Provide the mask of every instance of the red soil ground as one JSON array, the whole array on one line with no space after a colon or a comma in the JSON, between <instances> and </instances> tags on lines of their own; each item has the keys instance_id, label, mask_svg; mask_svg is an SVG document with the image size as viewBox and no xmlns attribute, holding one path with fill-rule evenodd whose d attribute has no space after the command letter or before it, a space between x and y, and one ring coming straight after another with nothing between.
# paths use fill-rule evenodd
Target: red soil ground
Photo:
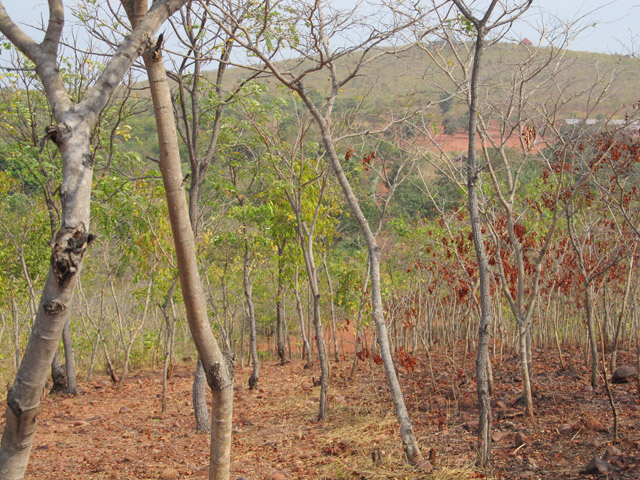
<instances>
[{"instance_id":1,"label":"red soil ground","mask_svg":"<svg viewBox=\"0 0 640 480\"><path fill-rule=\"evenodd\" d=\"M312 386L312 376L318 376L317 365L306 371L299 360L282 367L265 360L258 390L250 391L246 387L251 368L238 368L235 393L232 479L314 479L321 478L388 479L429 478L404 462L391 399L380 367L373 362L361 362L354 382L347 379L351 360L332 365L328 420L316 423L318 389ZM208 437L194 434L190 403L192 366L179 367L170 381L168 413L160 413L161 380L159 372L134 372L125 385L117 389L105 377L81 384L78 397L47 396L44 400L26 479L159 479L163 473L179 478L206 478ZM611 442L612 415L603 388L591 392L581 351L564 351L568 367L563 371L553 353L538 351L534 357L534 380L539 393L535 401L536 419L525 419L517 402L521 389L518 360L514 354L494 363L496 399L494 430L499 433L493 446L495 469L488 475L508 479L583 479L598 477L580 473L594 455L601 455ZM454 368L449 353L432 351L433 371L422 352L413 373L400 366L400 377L419 442L425 454L431 452L439 479L484 478L472 468L477 438L468 431L476 417L473 354L469 353L463 370L460 346ZM635 383L612 386L620 416L620 455L608 479L640 479L640 397ZM519 449L513 444L516 431L525 433L530 441Z\"/></svg>"}]
</instances>

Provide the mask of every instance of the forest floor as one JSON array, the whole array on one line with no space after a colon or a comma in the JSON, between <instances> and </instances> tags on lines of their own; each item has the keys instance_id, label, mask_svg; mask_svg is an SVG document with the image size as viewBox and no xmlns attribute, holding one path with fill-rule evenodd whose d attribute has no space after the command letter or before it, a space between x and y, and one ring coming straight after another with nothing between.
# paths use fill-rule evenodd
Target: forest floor
<instances>
[{"instance_id":1,"label":"forest floor","mask_svg":"<svg viewBox=\"0 0 640 480\"><path fill-rule=\"evenodd\" d=\"M320 424L316 421L319 387L313 387L312 376L318 376L317 363L307 371L298 359L282 367L269 360L262 363L259 389L251 391L246 387L251 367L237 368L234 408L234 429L232 453L232 479L414 479L421 478L450 479L482 478L583 479L599 477L581 472L595 455L601 456L612 443L612 415L604 388L591 389L582 353L566 350L564 370L553 352L534 352L534 378L538 393L534 401L536 418L527 420L517 400L521 393L518 357L511 355L495 365L493 471L482 473L473 468L477 441L473 431L477 413L475 405L474 357L469 352L463 369L460 357L454 368L444 354L432 351L433 370L426 358L419 359L414 372L399 366L405 397L423 454L430 455L437 470L431 477L405 464L391 398L380 366L368 360L360 362L354 382L347 379L352 365L349 359L332 366L328 419ZM48 395L43 402L26 479L120 479L207 478L208 437L194 433L191 405L192 365L177 367L169 383L167 413L161 413L161 373L148 371L135 371L119 389L103 377L79 384L79 396ZM611 386L619 413L619 457L611 462L613 469L607 479L640 479L640 398L635 382ZM528 437L524 446L516 447L515 438L517 431Z\"/></svg>"}]
</instances>

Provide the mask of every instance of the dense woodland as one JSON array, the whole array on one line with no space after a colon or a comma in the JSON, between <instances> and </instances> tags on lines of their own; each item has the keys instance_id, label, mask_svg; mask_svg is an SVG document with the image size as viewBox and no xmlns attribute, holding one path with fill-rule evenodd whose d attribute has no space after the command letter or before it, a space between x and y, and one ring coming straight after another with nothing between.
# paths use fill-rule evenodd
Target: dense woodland
<instances>
[{"instance_id":1,"label":"dense woodland","mask_svg":"<svg viewBox=\"0 0 640 480\"><path fill-rule=\"evenodd\" d=\"M640 363L640 122L638 55L605 55L571 51L571 40L583 27L581 22L548 24L532 41L518 38L512 25L530 3L475 13L460 2L445 2L445 6L399 4L373 20L367 13L293 1L268 3L188 2L163 26L165 39L144 48L162 52L171 101L163 110L173 113L189 225L195 239L195 255L208 322L226 359L235 353L236 385L240 391L258 390L279 377L270 370L277 363L283 378L291 371L308 371L319 388L303 394L315 402L315 418L329 426L339 415L333 403L361 381L361 374L392 392L385 402L401 423L387 437L421 476L440 469L427 434L421 431L417 442L409 418L419 407L412 399L408 414L401 396L411 374L424 378L422 398L444 398L453 411L465 390L476 418L478 466L491 465L491 426L499 406L491 395L515 377L519 386L510 418L532 423L544 397L537 385L541 374L576 371L595 399L611 406L601 412L611 441L639 439L637 427L625 420L639 403L640 391L616 392L611 380L637 382ZM9 28L3 9L0 20L3 42L0 100L0 269L0 376L10 388L39 315L67 315L57 353L51 359L46 391L76 394L80 386L105 378L120 389L144 372L162 372L161 409L171 408L167 391L185 366L195 371L193 390L194 432L211 430L205 398L210 369L200 346L194 348L175 247L163 180L166 143L158 143L158 102L142 62L125 71L88 129L91 205L79 263L65 270L76 283L72 301L58 312L43 300L45 279L57 271L58 240L67 223L68 189L60 117L38 58ZM137 23L134 6L84 1L73 7L73 26L63 32L57 59L60 88L75 106L92 97L117 47ZM453 416L431 421L441 432ZM380 453L362 453L380 467Z\"/></svg>"}]
</instances>

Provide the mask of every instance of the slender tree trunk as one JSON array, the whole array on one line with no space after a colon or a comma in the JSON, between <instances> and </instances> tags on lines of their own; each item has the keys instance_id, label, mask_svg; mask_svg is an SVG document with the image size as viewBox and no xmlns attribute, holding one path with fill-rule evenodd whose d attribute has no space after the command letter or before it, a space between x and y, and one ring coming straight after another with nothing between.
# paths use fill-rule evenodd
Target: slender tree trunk
<instances>
[{"instance_id":1,"label":"slender tree trunk","mask_svg":"<svg viewBox=\"0 0 640 480\"><path fill-rule=\"evenodd\" d=\"M283 241L283 245L278 245L278 289L276 301L276 312L277 316L276 329L277 353L280 360L280 364L284 366L286 359L286 348L284 338L284 331L283 324L285 320L283 310L284 294L283 271L284 267L283 263L283 257L286 241Z\"/></svg>"},{"instance_id":2,"label":"slender tree trunk","mask_svg":"<svg viewBox=\"0 0 640 480\"><path fill-rule=\"evenodd\" d=\"M403 448L407 459L410 463L415 464L423 460L405 404L391 355L386 323L384 317L381 293L379 247L374 235L345 174L334 146L330 131L330 127L303 90L298 92L314 117L320 129L324 146L328 154L332 167L354 217L360 228L365 239L369 255L371 274L371 296L373 319L376 326L377 338L384 367L394 404L399 425Z\"/></svg>"},{"instance_id":3,"label":"slender tree trunk","mask_svg":"<svg viewBox=\"0 0 640 480\"><path fill-rule=\"evenodd\" d=\"M340 361L339 357L337 337L336 316L334 300L334 293L331 276L328 267L326 260L326 256L324 254L322 257L322 261L329 289L330 301L331 325L331 332L333 340L334 352L334 358L337 364Z\"/></svg>"},{"instance_id":4,"label":"slender tree trunk","mask_svg":"<svg viewBox=\"0 0 640 480\"><path fill-rule=\"evenodd\" d=\"M294 278L295 297L296 303L296 308L298 315L300 327L300 332L303 342L303 352L307 360L305 364L304 368L307 369L311 367L312 363L311 351L307 334L306 334L304 314L300 297L299 292L298 267L296 266Z\"/></svg>"},{"instance_id":5,"label":"slender tree trunk","mask_svg":"<svg viewBox=\"0 0 640 480\"><path fill-rule=\"evenodd\" d=\"M211 449L209 480L229 479L233 390L234 359L231 352L223 355L209 325L206 302L196 259L194 234L190 221L184 189L177 138L171 104L171 95L162 59L160 43L148 46L143 55L153 101L160 148L160 166L166 193L170 221L175 243L181 287L190 329L200 357L208 383L212 392ZM147 9L139 7L147 0L138 0L138 5L130 10L139 14ZM133 26L137 23L135 17L131 15Z\"/></svg>"},{"instance_id":6,"label":"slender tree trunk","mask_svg":"<svg viewBox=\"0 0 640 480\"><path fill-rule=\"evenodd\" d=\"M19 322L17 309L15 299L12 294L11 301L12 299L12 308L11 310L12 314L13 336L14 365L17 374L20 365L21 357L20 343Z\"/></svg>"},{"instance_id":7,"label":"slender tree trunk","mask_svg":"<svg viewBox=\"0 0 640 480\"><path fill-rule=\"evenodd\" d=\"M178 282L178 278L176 275L167 293L167 296L164 304L161 309L162 314L165 321L166 331L165 347L163 363L162 384L162 413L166 413L167 405L167 385L172 362L173 344L175 321L175 315L173 315L173 307L170 315L169 310L173 305L173 298Z\"/></svg>"},{"instance_id":8,"label":"slender tree trunk","mask_svg":"<svg viewBox=\"0 0 640 480\"><path fill-rule=\"evenodd\" d=\"M593 306L591 294L591 286L588 282L583 285L584 291L585 313L586 311L591 359L591 375L590 380L591 384L594 389L598 386L599 372L598 373L599 365L599 355L597 343L597 334L593 310Z\"/></svg>"},{"instance_id":9,"label":"slender tree trunk","mask_svg":"<svg viewBox=\"0 0 640 480\"><path fill-rule=\"evenodd\" d=\"M316 343L321 370L320 381L321 385L319 406L318 421L324 420L327 412L328 391L329 366L322 328L322 324L320 312L320 294L318 293L313 295L313 312L314 326L316 338Z\"/></svg>"},{"instance_id":10,"label":"slender tree trunk","mask_svg":"<svg viewBox=\"0 0 640 480\"><path fill-rule=\"evenodd\" d=\"M62 336L65 355L65 361L66 383L65 393L73 395L77 395L77 381L76 376L74 355L72 343L72 334L71 330L70 319L68 319L63 329Z\"/></svg>"},{"instance_id":11,"label":"slender tree trunk","mask_svg":"<svg viewBox=\"0 0 640 480\"><path fill-rule=\"evenodd\" d=\"M318 277L313 248L313 226L310 231L305 228L302 222L301 211L292 204L296 214L298 226L298 234L307 272L312 299L312 308L313 322L316 340L316 346L321 369L320 382L321 388L319 406L318 420L321 421L326 417L328 396L328 388L329 366L323 332L321 315L320 310L320 294L318 284Z\"/></svg>"},{"instance_id":12,"label":"slender tree trunk","mask_svg":"<svg viewBox=\"0 0 640 480\"><path fill-rule=\"evenodd\" d=\"M533 405L531 384L530 377L530 368L528 360L526 328L525 326L520 325L518 330L519 332L519 350L521 362L521 369L523 385L523 397L525 404L525 412L528 417L533 417Z\"/></svg>"},{"instance_id":13,"label":"slender tree trunk","mask_svg":"<svg viewBox=\"0 0 640 480\"><path fill-rule=\"evenodd\" d=\"M610 368L612 372L615 371L617 364L617 355L619 339L622 325L624 321L627 305L630 293L633 273L634 261L633 251L629 261L629 263L625 288L625 289L619 315L616 323L613 341L612 343L611 362Z\"/></svg>"},{"instance_id":14,"label":"slender tree trunk","mask_svg":"<svg viewBox=\"0 0 640 480\"><path fill-rule=\"evenodd\" d=\"M246 237L246 225L245 228L245 237L244 241L245 247L243 269L243 281L245 297L247 305L250 331L250 349L253 369L249 381L249 389L256 389L259 379L260 369L257 347L257 337L255 315L252 293L252 281L250 277L250 268L249 243Z\"/></svg>"},{"instance_id":15,"label":"slender tree trunk","mask_svg":"<svg viewBox=\"0 0 640 480\"><path fill-rule=\"evenodd\" d=\"M480 169L476 157L476 143L478 87L486 32L485 24L490 15L486 15L482 22L475 22L476 36L471 81L469 89L469 128L467 166L468 209L470 218L475 251L479 269L480 291L480 321L478 333L478 347L476 359L477 394L478 398L479 418L478 438L480 442L477 461L478 465L482 467L489 466L491 459L491 431L492 415L490 402L491 398L491 389L489 347L492 321L490 285L490 271L484 245L484 240L481 229L478 194L478 185ZM455 2L459 10L463 11L459 3ZM494 7L495 1L490 6L488 12Z\"/></svg>"},{"instance_id":16,"label":"slender tree trunk","mask_svg":"<svg viewBox=\"0 0 640 480\"><path fill-rule=\"evenodd\" d=\"M136 339L142 330L145 323L151 296L151 291L153 284L153 280L155 269L157 264L154 264L150 273L146 294L142 317L136 329L131 336L125 351L125 357L121 376L117 386L122 385L128 374L130 363L130 356Z\"/></svg>"},{"instance_id":17,"label":"slender tree trunk","mask_svg":"<svg viewBox=\"0 0 640 480\"><path fill-rule=\"evenodd\" d=\"M361 290L359 305L354 327L354 353L352 366L349 378L353 381L358 361L358 355L360 348L360 325L364 308L367 290L370 278L370 262L368 258L367 263L367 268L365 274L365 276Z\"/></svg>"}]
</instances>

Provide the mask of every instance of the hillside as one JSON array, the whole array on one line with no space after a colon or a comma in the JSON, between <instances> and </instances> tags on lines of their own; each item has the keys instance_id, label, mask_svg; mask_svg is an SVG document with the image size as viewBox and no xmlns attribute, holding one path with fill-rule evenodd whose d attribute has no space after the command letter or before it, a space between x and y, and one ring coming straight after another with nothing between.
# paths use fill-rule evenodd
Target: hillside
<instances>
[{"instance_id":1,"label":"hillside","mask_svg":"<svg viewBox=\"0 0 640 480\"><path fill-rule=\"evenodd\" d=\"M539 102L550 98L559 99L564 102L558 113L568 117L580 117L585 115L587 108L593 108L594 96L610 82L606 95L600 104L593 109L590 115L610 116L618 113L622 105L628 105L638 100L637 78L640 74L640 61L628 55L613 55L585 52L566 51L561 58L554 58L546 69L531 82L529 89L533 90L532 99ZM339 97L344 102L368 95L367 107L370 112L440 101L445 91L453 91L453 83L441 69L437 68L424 49L413 47L397 54L384 54L367 64L356 78L345 86ZM522 70L525 75L544 65L557 52L548 48L539 49L529 46L502 42L494 45L487 49L483 58L485 63L483 83L485 90L492 91L510 81L510 77L519 65L529 59ZM325 72L317 72L306 79L307 88L322 94L326 91L328 78ZM228 70L226 77L227 84L231 86L246 75L246 70L237 67ZM357 59L353 54L341 59L338 64L338 74L346 73ZM454 63L454 58L450 49L437 50L444 61ZM300 72L299 62L280 63L284 70L297 68ZM270 86L277 86L277 80L266 77L260 80ZM453 70L453 76L460 79L460 69L457 65ZM553 70L553 86L547 83ZM209 76L213 80L215 72L210 72ZM461 104L461 99L457 98L455 104ZM432 47L429 52L436 54Z\"/></svg>"}]
</instances>

